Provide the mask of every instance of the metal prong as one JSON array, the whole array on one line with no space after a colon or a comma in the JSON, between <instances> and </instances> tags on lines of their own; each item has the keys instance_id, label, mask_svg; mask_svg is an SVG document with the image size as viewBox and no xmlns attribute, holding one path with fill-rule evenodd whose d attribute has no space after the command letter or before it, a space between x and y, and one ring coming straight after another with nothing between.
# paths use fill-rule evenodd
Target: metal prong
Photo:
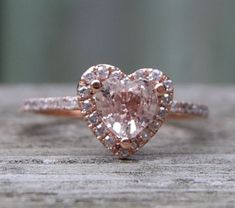
<instances>
[{"instance_id":1,"label":"metal prong","mask_svg":"<svg viewBox=\"0 0 235 208\"><path fill-rule=\"evenodd\" d=\"M93 92L94 93L100 90L102 86L101 82L98 80L93 80L91 83L91 88Z\"/></svg>"},{"instance_id":2,"label":"metal prong","mask_svg":"<svg viewBox=\"0 0 235 208\"><path fill-rule=\"evenodd\" d=\"M120 144L122 148L127 149L131 148L132 146L131 142L130 141L127 137L125 137L121 139Z\"/></svg>"},{"instance_id":3,"label":"metal prong","mask_svg":"<svg viewBox=\"0 0 235 208\"><path fill-rule=\"evenodd\" d=\"M163 84L161 83L159 83L155 85L154 89L157 94L158 95L162 95L166 93L166 90Z\"/></svg>"}]
</instances>

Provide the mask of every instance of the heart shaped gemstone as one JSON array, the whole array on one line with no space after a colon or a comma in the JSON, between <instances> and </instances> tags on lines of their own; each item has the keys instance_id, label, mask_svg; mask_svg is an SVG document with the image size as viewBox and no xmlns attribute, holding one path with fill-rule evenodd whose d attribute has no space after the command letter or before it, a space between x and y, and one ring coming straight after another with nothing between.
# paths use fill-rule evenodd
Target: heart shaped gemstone
<instances>
[{"instance_id":1,"label":"heart shaped gemstone","mask_svg":"<svg viewBox=\"0 0 235 208\"><path fill-rule=\"evenodd\" d=\"M102 90L95 95L95 100L97 111L101 112L103 121L107 126L111 132L119 138L126 138L131 139L137 136L149 123L153 121L156 116L159 109L157 103L158 103L156 94L149 83L142 80L132 80L127 77L121 80L115 79L108 79L103 82L103 86Z\"/></svg>"},{"instance_id":2,"label":"heart shaped gemstone","mask_svg":"<svg viewBox=\"0 0 235 208\"><path fill-rule=\"evenodd\" d=\"M78 98L80 103L81 111L88 120L88 124L96 136L107 148L120 157L125 157L135 152L149 140L157 131L160 127L170 109L173 98L173 88L171 80L159 70L146 68L147 69L141 69L128 76L115 67L110 65L103 64L89 68L83 75L78 88Z\"/></svg>"}]
</instances>

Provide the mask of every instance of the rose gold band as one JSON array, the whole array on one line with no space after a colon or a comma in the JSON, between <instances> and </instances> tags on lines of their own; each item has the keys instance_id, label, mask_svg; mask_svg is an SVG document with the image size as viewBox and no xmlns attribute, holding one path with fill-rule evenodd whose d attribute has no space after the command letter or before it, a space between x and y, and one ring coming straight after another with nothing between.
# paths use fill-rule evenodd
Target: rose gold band
<instances>
[{"instance_id":1,"label":"rose gold band","mask_svg":"<svg viewBox=\"0 0 235 208\"><path fill-rule=\"evenodd\" d=\"M22 110L27 112L31 112L50 115L63 116L82 118L83 116L81 112L82 109L80 107L78 103L78 98L76 97L68 96L66 97L58 97L38 98L34 98L26 100L23 105ZM208 107L204 105L191 103L187 102L180 102L174 101L172 104L171 110L168 116L168 119L173 119L196 118L204 118L208 116Z\"/></svg>"}]
</instances>

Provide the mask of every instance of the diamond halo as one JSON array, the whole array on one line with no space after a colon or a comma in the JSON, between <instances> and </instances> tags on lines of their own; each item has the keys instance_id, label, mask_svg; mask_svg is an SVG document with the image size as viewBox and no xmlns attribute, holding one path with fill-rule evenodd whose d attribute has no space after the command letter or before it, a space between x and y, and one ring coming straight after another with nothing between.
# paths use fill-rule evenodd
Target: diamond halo
<instances>
[{"instance_id":1,"label":"diamond halo","mask_svg":"<svg viewBox=\"0 0 235 208\"><path fill-rule=\"evenodd\" d=\"M119 68L106 64L100 64L90 68L83 74L78 86L78 96L79 104L82 109L82 112L87 121L90 128L100 142L115 155L121 158L125 158L133 154L141 147L147 143L158 131L165 119L172 105L174 89L171 80L163 73L157 69L148 68L140 69L129 75L124 74Z\"/></svg>"}]
</instances>

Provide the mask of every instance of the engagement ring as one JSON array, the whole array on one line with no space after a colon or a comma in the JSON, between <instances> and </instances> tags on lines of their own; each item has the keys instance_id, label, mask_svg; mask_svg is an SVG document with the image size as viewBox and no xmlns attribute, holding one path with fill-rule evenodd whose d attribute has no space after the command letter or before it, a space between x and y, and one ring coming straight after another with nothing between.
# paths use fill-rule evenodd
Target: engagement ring
<instances>
[{"instance_id":1,"label":"engagement ring","mask_svg":"<svg viewBox=\"0 0 235 208\"><path fill-rule=\"evenodd\" d=\"M124 74L118 67L105 64L99 64L88 69L82 76L77 88L77 96L38 98L34 98L26 100L23 106L23 111L55 115L71 116L85 119L89 127L96 137L107 149L111 150L113 154L121 158L125 158L133 154L149 141L157 132L164 122L169 119L194 118L204 118L208 116L208 108L204 105L185 102L178 102L173 100L174 90L173 84L170 78L158 69L148 68L140 69L129 75Z\"/></svg>"}]
</instances>

